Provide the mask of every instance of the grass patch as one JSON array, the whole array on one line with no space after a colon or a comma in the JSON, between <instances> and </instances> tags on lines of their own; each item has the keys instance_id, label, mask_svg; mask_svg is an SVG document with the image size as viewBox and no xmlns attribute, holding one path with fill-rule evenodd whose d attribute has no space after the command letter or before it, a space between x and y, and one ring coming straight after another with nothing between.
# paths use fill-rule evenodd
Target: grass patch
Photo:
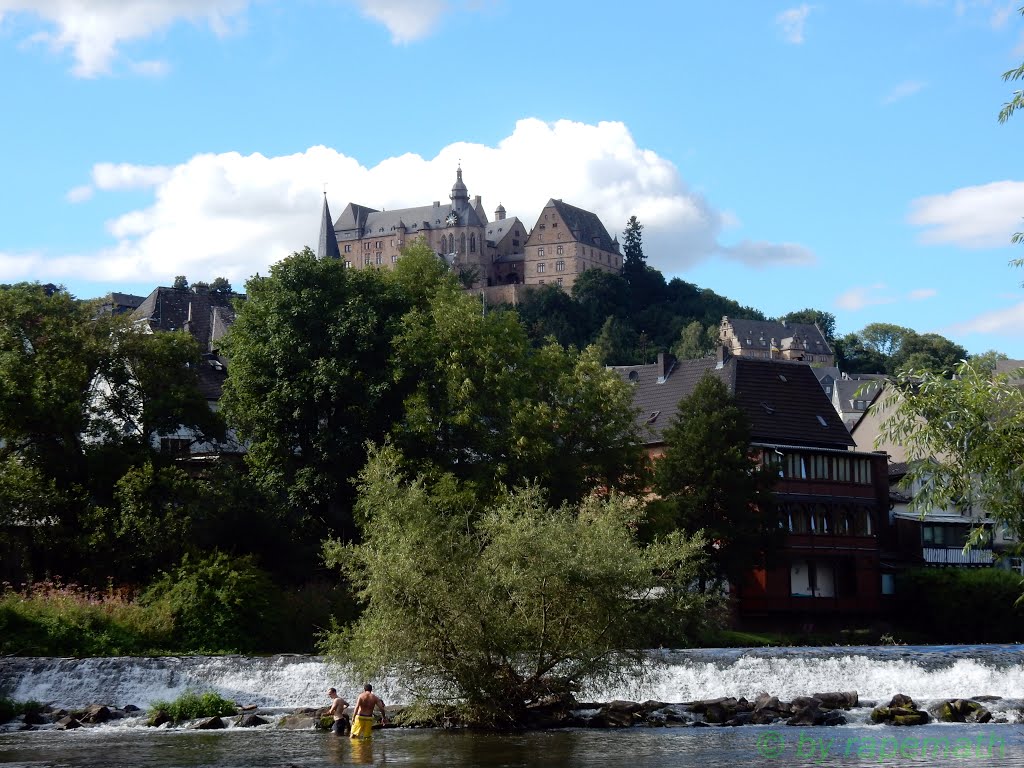
<instances>
[{"instance_id":1,"label":"grass patch","mask_svg":"<svg viewBox=\"0 0 1024 768\"><path fill-rule=\"evenodd\" d=\"M129 595L114 591L100 592L54 582L41 582L20 591L9 589L0 594L0 653L11 655L47 655L102 656L141 654L168 646L172 623L170 616L163 612L143 607L132 600Z\"/></svg>"},{"instance_id":2,"label":"grass patch","mask_svg":"<svg viewBox=\"0 0 1024 768\"><path fill-rule=\"evenodd\" d=\"M171 702L161 701L154 702L151 706L149 712L151 724L160 712L165 712L176 723L203 718L229 716L237 713L237 705L232 701L226 699L214 692L199 693L187 690L183 695Z\"/></svg>"}]
</instances>

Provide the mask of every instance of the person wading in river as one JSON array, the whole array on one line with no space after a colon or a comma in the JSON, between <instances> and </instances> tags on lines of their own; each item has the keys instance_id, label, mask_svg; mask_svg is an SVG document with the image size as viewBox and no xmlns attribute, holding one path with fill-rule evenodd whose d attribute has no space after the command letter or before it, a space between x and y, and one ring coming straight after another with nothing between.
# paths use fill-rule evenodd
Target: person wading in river
<instances>
[{"instance_id":1,"label":"person wading in river","mask_svg":"<svg viewBox=\"0 0 1024 768\"><path fill-rule=\"evenodd\" d=\"M372 692L372 684L366 684L363 691L358 697L355 705L351 730L351 739L367 739L372 738L372 729L374 721L373 715L375 710L379 708L381 715L381 722L384 723L386 718L384 701Z\"/></svg>"},{"instance_id":2,"label":"person wading in river","mask_svg":"<svg viewBox=\"0 0 1024 768\"><path fill-rule=\"evenodd\" d=\"M333 700L328 710L328 714L333 718L332 733L339 735L343 735L347 724L347 719L344 713L345 709L349 706L348 702L337 695L336 689L332 687L327 691L327 695Z\"/></svg>"}]
</instances>

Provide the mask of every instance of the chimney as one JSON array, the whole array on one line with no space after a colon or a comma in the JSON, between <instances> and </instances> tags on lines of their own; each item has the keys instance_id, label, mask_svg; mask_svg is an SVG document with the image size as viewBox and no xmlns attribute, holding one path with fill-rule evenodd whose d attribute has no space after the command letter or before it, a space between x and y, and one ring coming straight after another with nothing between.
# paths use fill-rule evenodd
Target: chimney
<instances>
[{"instance_id":1,"label":"chimney","mask_svg":"<svg viewBox=\"0 0 1024 768\"><path fill-rule=\"evenodd\" d=\"M720 369L724 367L724 363L727 357L727 349L725 345L719 344L716 350L716 369Z\"/></svg>"},{"instance_id":2,"label":"chimney","mask_svg":"<svg viewBox=\"0 0 1024 768\"><path fill-rule=\"evenodd\" d=\"M666 382L674 366L675 358L671 353L659 352L657 358L658 383L662 384Z\"/></svg>"}]
</instances>

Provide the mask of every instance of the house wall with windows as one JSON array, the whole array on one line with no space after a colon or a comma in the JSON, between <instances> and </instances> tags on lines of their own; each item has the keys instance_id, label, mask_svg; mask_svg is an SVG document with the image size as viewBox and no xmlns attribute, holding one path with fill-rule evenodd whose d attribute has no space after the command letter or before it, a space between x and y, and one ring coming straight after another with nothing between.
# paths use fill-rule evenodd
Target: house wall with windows
<instances>
[{"instance_id":1,"label":"house wall with windows","mask_svg":"<svg viewBox=\"0 0 1024 768\"><path fill-rule=\"evenodd\" d=\"M662 431L673 422L680 400L690 395L703 375L721 377L751 421L751 454L757 458L761 470L776 473L775 500L781 511L786 532L781 549L762 567L752 567L745 580L732 586L739 623L751 626L785 623L802 626L841 621L852 615L869 619L885 612L895 578L895 539L889 512L887 457L879 452L854 450L853 441L810 367L803 362L751 357L728 357L722 348L718 357L679 362L661 354L656 364L613 368L634 387L634 401L649 455L656 460L666 449Z\"/></svg>"}]
</instances>

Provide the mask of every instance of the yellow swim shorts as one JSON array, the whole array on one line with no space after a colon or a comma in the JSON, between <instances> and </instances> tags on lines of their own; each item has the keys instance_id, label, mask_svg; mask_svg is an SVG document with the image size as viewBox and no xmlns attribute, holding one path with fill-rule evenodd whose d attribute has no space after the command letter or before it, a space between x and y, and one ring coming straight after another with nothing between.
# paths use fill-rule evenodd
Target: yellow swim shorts
<instances>
[{"instance_id":1,"label":"yellow swim shorts","mask_svg":"<svg viewBox=\"0 0 1024 768\"><path fill-rule=\"evenodd\" d=\"M375 719L371 716L358 715L353 718L350 737L354 739L365 739L372 738L372 729Z\"/></svg>"}]
</instances>

